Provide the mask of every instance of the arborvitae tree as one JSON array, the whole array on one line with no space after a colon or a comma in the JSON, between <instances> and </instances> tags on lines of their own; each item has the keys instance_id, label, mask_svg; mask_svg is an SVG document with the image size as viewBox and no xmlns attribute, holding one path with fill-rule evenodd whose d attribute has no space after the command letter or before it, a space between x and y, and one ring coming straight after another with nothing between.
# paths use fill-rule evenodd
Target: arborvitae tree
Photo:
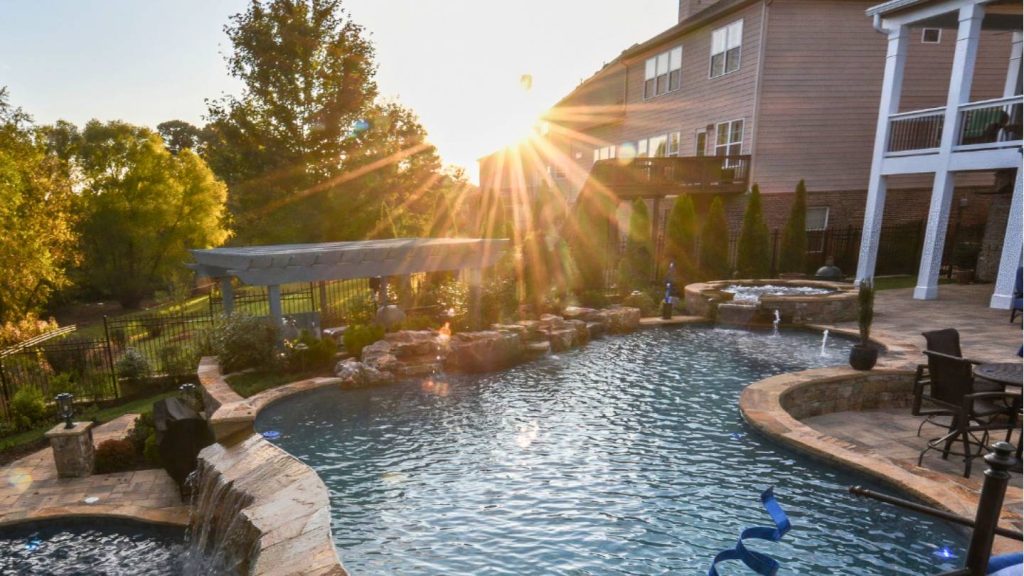
<instances>
[{"instance_id":1,"label":"arborvitae tree","mask_svg":"<svg viewBox=\"0 0 1024 576\"><path fill-rule=\"evenodd\" d=\"M695 260L698 229L697 219L692 199L687 195L680 195L676 200L669 215L666 227L666 237L665 254L667 263L674 262L676 273L675 281L689 281L696 277L696 265Z\"/></svg>"},{"instance_id":2,"label":"arborvitae tree","mask_svg":"<svg viewBox=\"0 0 1024 576\"><path fill-rule=\"evenodd\" d=\"M741 277L746 278L763 278L769 275L771 260L771 247L769 239L769 232L763 218L759 188L756 183L751 190L743 220L738 243L737 268Z\"/></svg>"},{"instance_id":3,"label":"arborvitae tree","mask_svg":"<svg viewBox=\"0 0 1024 576\"><path fill-rule=\"evenodd\" d=\"M780 272L791 272L802 273L806 271L806 254L807 248L806 215L807 207L805 181L801 179L797 186L794 200L788 220L782 236L779 268Z\"/></svg>"},{"instance_id":4,"label":"arborvitae tree","mask_svg":"<svg viewBox=\"0 0 1024 576\"><path fill-rule=\"evenodd\" d=\"M577 295L591 291L602 291L605 287L605 271L608 265L610 251L612 247L608 241L610 223L612 215L610 211L613 204L610 199L601 197L597 194L581 194L580 198L563 228L563 237L567 240L570 250L579 272L577 285L573 287Z\"/></svg>"},{"instance_id":5,"label":"arborvitae tree","mask_svg":"<svg viewBox=\"0 0 1024 576\"><path fill-rule=\"evenodd\" d=\"M701 233L700 252L700 268L707 279L724 279L730 277L728 225L725 214L723 205L719 197L715 197L711 204Z\"/></svg>"},{"instance_id":6,"label":"arborvitae tree","mask_svg":"<svg viewBox=\"0 0 1024 576\"><path fill-rule=\"evenodd\" d=\"M641 198L633 201L629 224L626 253L619 270L621 288L631 290L645 287L648 283L653 266L652 255L650 218L646 204Z\"/></svg>"}]
</instances>

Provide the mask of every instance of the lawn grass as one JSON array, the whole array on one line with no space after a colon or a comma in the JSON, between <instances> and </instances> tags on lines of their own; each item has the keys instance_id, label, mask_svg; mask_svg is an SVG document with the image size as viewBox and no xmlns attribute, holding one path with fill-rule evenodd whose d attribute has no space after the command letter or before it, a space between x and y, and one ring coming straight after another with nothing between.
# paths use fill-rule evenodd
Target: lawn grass
<instances>
[{"instance_id":1,"label":"lawn grass","mask_svg":"<svg viewBox=\"0 0 1024 576\"><path fill-rule=\"evenodd\" d=\"M874 280L874 286L875 290L885 290L907 288L912 288L916 286L917 280L917 276L907 275L901 275L899 276L894 276L876 277ZM944 278L939 278L939 284L947 284L952 283L952 280Z\"/></svg>"},{"instance_id":2,"label":"lawn grass","mask_svg":"<svg viewBox=\"0 0 1024 576\"><path fill-rule=\"evenodd\" d=\"M330 376L329 371L321 369L295 373L258 371L233 374L226 377L226 381L233 390L243 397L247 398L265 390L293 382L319 376Z\"/></svg>"},{"instance_id":3,"label":"lawn grass","mask_svg":"<svg viewBox=\"0 0 1024 576\"><path fill-rule=\"evenodd\" d=\"M11 435L0 439L0 464L4 464L46 446L44 434L58 423L54 421L48 423L41 427ZM86 409L76 414L75 419L79 421L91 420L100 424L111 421L125 414L151 412L153 403L162 399L177 395L178 391L168 391L151 396L140 398L118 405L97 409Z\"/></svg>"}]
</instances>

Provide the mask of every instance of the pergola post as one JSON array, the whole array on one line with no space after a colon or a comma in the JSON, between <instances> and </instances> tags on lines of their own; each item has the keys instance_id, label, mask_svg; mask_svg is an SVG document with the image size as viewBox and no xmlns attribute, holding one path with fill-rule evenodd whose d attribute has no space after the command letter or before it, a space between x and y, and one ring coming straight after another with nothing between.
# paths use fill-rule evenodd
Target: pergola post
<instances>
[{"instance_id":1,"label":"pergola post","mask_svg":"<svg viewBox=\"0 0 1024 576\"><path fill-rule=\"evenodd\" d=\"M268 300L270 317L273 324L279 331L282 328L283 324L283 319L281 299L280 285L267 285Z\"/></svg>"},{"instance_id":2,"label":"pergola post","mask_svg":"<svg viewBox=\"0 0 1024 576\"><path fill-rule=\"evenodd\" d=\"M482 283L482 270L478 268L467 269L469 294L469 319L471 327L474 329L480 328L481 319Z\"/></svg>"},{"instance_id":3,"label":"pergola post","mask_svg":"<svg viewBox=\"0 0 1024 576\"><path fill-rule=\"evenodd\" d=\"M233 286L230 277L223 277L219 279L222 302L223 314L228 315L233 314L234 300Z\"/></svg>"}]
</instances>

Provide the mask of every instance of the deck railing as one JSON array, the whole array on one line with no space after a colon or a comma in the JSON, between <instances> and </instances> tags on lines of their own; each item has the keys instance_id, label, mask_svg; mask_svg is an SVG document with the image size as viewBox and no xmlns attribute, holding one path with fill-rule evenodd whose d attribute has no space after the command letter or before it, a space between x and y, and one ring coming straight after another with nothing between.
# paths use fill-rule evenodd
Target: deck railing
<instances>
[{"instance_id":1,"label":"deck railing","mask_svg":"<svg viewBox=\"0 0 1024 576\"><path fill-rule=\"evenodd\" d=\"M887 152L891 153L937 149L940 145L944 122L945 107L941 107L890 115L889 120L890 126Z\"/></svg>"},{"instance_id":2,"label":"deck railing","mask_svg":"<svg viewBox=\"0 0 1024 576\"><path fill-rule=\"evenodd\" d=\"M1019 144L1021 140L1022 105L1020 96L1016 96L966 104L959 107L959 129L956 146L992 145L1005 143L1009 145Z\"/></svg>"},{"instance_id":3,"label":"deck railing","mask_svg":"<svg viewBox=\"0 0 1024 576\"><path fill-rule=\"evenodd\" d=\"M738 187L745 188L748 182L750 161L750 155L731 155L727 156L669 157L637 158L626 163L617 159L605 160L595 163L591 171L591 176L605 186L612 188L626 188L637 187L653 189L662 189L676 187L700 187L705 188Z\"/></svg>"},{"instance_id":4,"label":"deck railing","mask_svg":"<svg viewBox=\"0 0 1024 576\"><path fill-rule=\"evenodd\" d=\"M1020 146L1022 139L1022 104L1020 95L965 104L959 107L955 141L953 145L957 150L968 150ZM939 107L896 114L889 116L890 127L886 153L893 154L914 152L923 153L933 152L939 149L944 128L946 107Z\"/></svg>"}]
</instances>

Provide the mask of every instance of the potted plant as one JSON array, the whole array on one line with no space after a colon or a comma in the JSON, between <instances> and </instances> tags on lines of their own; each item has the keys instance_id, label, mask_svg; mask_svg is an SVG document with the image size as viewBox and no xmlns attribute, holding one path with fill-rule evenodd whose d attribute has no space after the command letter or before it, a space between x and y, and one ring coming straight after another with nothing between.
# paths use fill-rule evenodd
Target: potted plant
<instances>
[{"instance_id":1,"label":"potted plant","mask_svg":"<svg viewBox=\"0 0 1024 576\"><path fill-rule=\"evenodd\" d=\"M858 323L860 338L860 342L852 347L849 358L850 366L856 370L870 370L876 365L878 354L878 349L870 343L870 332L873 319L874 289L871 279L863 279L859 285L858 298L859 311L858 316Z\"/></svg>"}]
</instances>

